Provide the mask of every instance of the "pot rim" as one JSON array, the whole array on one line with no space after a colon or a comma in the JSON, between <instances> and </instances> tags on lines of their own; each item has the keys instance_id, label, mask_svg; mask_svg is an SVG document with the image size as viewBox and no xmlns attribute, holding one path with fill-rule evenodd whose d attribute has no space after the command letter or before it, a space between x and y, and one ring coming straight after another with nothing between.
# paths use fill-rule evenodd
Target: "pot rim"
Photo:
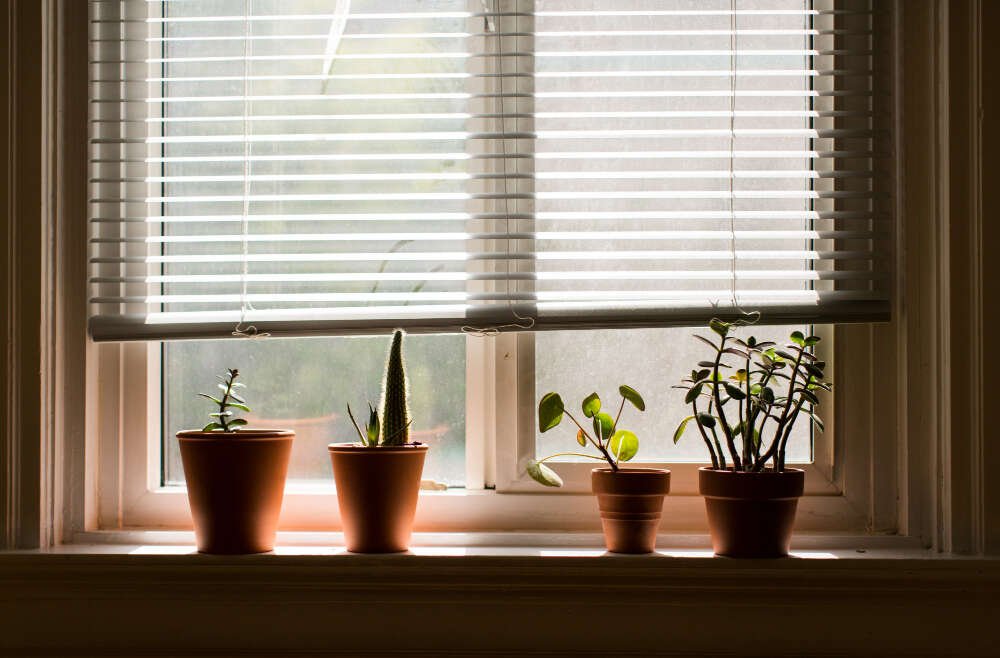
<instances>
[{"instance_id":1,"label":"pot rim","mask_svg":"<svg viewBox=\"0 0 1000 658\"><path fill-rule=\"evenodd\" d=\"M747 472L700 467L698 471L698 483L699 493L707 499L764 500L797 499L804 494L805 471L803 469L789 468L781 472L768 471L758 472Z\"/></svg>"},{"instance_id":2,"label":"pot rim","mask_svg":"<svg viewBox=\"0 0 1000 658\"><path fill-rule=\"evenodd\" d=\"M593 493L599 496L662 496L668 494L670 487L671 473L668 469L638 467L629 469L621 468L616 472L609 468L594 468L591 472L591 488Z\"/></svg>"},{"instance_id":3,"label":"pot rim","mask_svg":"<svg viewBox=\"0 0 1000 658\"><path fill-rule=\"evenodd\" d=\"M252 428L229 432L207 431L197 430L184 430L176 432L176 437L180 440L209 442L210 441L250 441L289 440L294 438L296 433L292 430L278 429L258 429Z\"/></svg>"},{"instance_id":4,"label":"pot rim","mask_svg":"<svg viewBox=\"0 0 1000 658\"><path fill-rule=\"evenodd\" d=\"M406 444L399 446L381 446L369 447L356 442L344 442L340 443L332 443L328 444L327 448L330 453L338 453L353 454L364 453L368 454L377 453L387 454L394 453L399 453L422 452L428 450L429 445L417 442Z\"/></svg>"},{"instance_id":5,"label":"pot rim","mask_svg":"<svg viewBox=\"0 0 1000 658\"><path fill-rule=\"evenodd\" d=\"M616 472L609 467L595 467L591 472L603 475L611 475L612 477L623 476L627 476L638 477L655 475L657 476L665 474L669 475L671 473L670 469L646 467L619 467Z\"/></svg>"},{"instance_id":6,"label":"pot rim","mask_svg":"<svg viewBox=\"0 0 1000 658\"><path fill-rule=\"evenodd\" d=\"M749 477L760 478L769 478L793 476L798 477L798 474L804 474L805 470L800 468L786 467L782 472L776 472L770 469L758 472L734 471L732 468L720 469L709 466L703 466L698 469L699 472L711 473L718 477L724 477L745 478Z\"/></svg>"}]
</instances>

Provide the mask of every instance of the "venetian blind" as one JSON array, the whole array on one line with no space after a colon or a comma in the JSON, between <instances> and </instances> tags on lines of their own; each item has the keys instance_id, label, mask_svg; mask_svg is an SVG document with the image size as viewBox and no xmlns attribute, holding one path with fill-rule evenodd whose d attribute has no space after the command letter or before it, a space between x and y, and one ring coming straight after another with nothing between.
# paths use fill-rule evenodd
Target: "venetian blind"
<instances>
[{"instance_id":1,"label":"venetian blind","mask_svg":"<svg viewBox=\"0 0 1000 658\"><path fill-rule=\"evenodd\" d=\"M702 322L714 316L758 311L767 322L877 320L888 318L891 214L884 173L886 96L878 62L877 16L865 2L822 3L808 0L407 0L96 0L92 2L91 333L97 339L204 337L246 334L366 333L401 326L417 331L663 326Z\"/></svg>"}]
</instances>

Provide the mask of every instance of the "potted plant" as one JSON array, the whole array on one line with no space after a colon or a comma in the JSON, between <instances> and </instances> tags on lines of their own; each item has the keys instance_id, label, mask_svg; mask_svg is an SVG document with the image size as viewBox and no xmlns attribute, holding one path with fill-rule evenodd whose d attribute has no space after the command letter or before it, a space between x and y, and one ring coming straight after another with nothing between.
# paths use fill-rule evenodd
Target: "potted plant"
<instances>
[{"instance_id":1,"label":"potted plant","mask_svg":"<svg viewBox=\"0 0 1000 658\"><path fill-rule=\"evenodd\" d=\"M246 420L235 416L238 411L250 412L245 399L237 391L243 387L237 369L229 369L218 385L222 395L198 394L214 403L217 410L209 414L212 420L200 430L185 430L177 433L199 553L240 554L268 552L273 549L294 433L288 430L248 429Z\"/></svg>"},{"instance_id":2,"label":"potted plant","mask_svg":"<svg viewBox=\"0 0 1000 658\"><path fill-rule=\"evenodd\" d=\"M562 479L544 462L560 456L576 456L606 461L609 466L593 469L591 476L592 491L597 496L606 546L609 551L620 553L648 553L653 551L662 510L663 498L669 492L670 472L664 469L624 468L619 463L631 460L638 452L639 442L635 434L618 426L626 401L642 412L645 408L645 402L639 393L625 384L618 388L622 399L614 418L604 411L597 392L587 395L580 406L583 416L591 420L591 431L587 431L565 407L559 394L551 391L541 398L538 409L539 429L543 434L559 425L565 415L577 426L576 442L582 447L592 446L599 453L561 452L527 463L527 473L540 484L555 487L562 486Z\"/></svg>"},{"instance_id":3,"label":"potted plant","mask_svg":"<svg viewBox=\"0 0 1000 658\"><path fill-rule=\"evenodd\" d=\"M713 350L711 359L700 362L678 388L686 389L685 401L692 406L692 413L681 421L674 435L675 444L693 421L708 450L713 466L699 469L699 489L705 500L714 553L732 557L784 557L788 552L798 499L803 493L805 471L785 466L786 447L795 422L805 415L822 431L822 422L812 409L820 402L815 392L832 388L824 379L825 364L811 350L821 339L795 330L786 346L750 337L745 341L729 334L736 324L713 319L709 326L719 342L698 335L694 336ZM722 359L738 360L734 367Z\"/></svg>"},{"instance_id":4,"label":"potted plant","mask_svg":"<svg viewBox=\"0 0 1000 658\"><path fill-rule=\"evenodd\" d=\"M408 550L417 503L427 446L409 441L410 422L407 401L407 382L403 358L403 331L395 330L390 347L383 385L381 417L369 402L369 419L363 433L348 404L348 414L358 434L359 441L355 443L333 443L328 446L336 483L338 501L347 547L350 552L371 553L401 552Z\"/></svg>"}]
</instances>

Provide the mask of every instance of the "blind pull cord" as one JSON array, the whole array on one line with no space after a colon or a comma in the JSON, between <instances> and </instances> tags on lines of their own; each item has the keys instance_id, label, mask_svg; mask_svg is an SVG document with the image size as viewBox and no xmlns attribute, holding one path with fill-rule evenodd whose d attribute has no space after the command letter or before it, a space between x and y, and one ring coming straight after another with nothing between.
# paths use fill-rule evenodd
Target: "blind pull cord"
<instances>
[{"instance_id":1,"label":"blind pull cord","mask_svg":"<svg viewBox=\"0 0 1000 658\"><path fill-rule=\"evenodd\" d=\"M247 312L255 310L248 298L249 250L248 242L251 176L251 143L249 138L250 124L250 80L251 32L250 17L252 0L245 0L244 5L243 75L243 192L241 224L242 241L240 318L232 332L233 337L252 338L266 338L268 333L258 331L254 325L245 323Z\"/></svg>"},{"instance_id":2,"label":"blind pull cord","mask_svg":"<svg viewBox=\"0 0 1000 658\"><path fill-rule=\"evenodd\" d=\"M486 29L496 35L497 51L495 58L498 73L499 113L501 144L501 158L505 232L507 236L505 246L507 258L505 259L506 273L505 285L507 296L506 302L515 322L485 327L477 327L466 325L461 328L462 332L470 335L484 337L497 335L504 330L529 330L535 326L535 318L520 315L511 303L511 264L510 253L511 231L510 226L511 222L508 169L505 95L503 70L504 54L502 30L488 20L487 15ZM520 14L517 10L517 0L515 0L514 32L519 33ZM494 14L499 17L501 12L500 0L494 0Z\"/></svg>"},{"instance_id":3,"label":"blind pull cord","mask_svg":"<svg viewBox=\"0 0 1000 658\"><path fill-rule=\"evenodd\" d=\"M740 305L737 288L737 244L735 209L735 147L736 135L735 130L738 59L737 13L736 0L730 0L730 98L729 129L730 137L728 186L729 190L728 202L731 257L730 261L731 269L731 275L730 279L732 304L736 311L743 317L739 323L753 324L760 320L760 311L747 311Z\"/></svg>"}]
</instances>

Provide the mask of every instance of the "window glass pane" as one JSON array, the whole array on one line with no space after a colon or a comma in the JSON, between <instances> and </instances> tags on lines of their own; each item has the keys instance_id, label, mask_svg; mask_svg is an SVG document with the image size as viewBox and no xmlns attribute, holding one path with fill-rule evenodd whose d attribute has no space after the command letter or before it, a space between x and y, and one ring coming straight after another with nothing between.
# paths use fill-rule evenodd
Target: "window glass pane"
<instances>
[{"instance_id":1,"label":"window glass pane","mask_svg":"<svg viewBox=\"0 0 1000 658\"><path fill-rule=\"evenodd\" d=\"M583 416L577 412L584 397L596 391L606 406L615 406L611 413L616 412L621 399L617 391L619 384L628 384L641 393L647 405L645 413L627 406L622 415L621 427L636 432L641 443L636 461L687 462L709 462L706 446L692 425L676 446L672 440L673 432L681 419L690 414L690 407L684 403L684 391L671 388L688 375L698 362L713 356L708 347L693 337L693 333L713 337L708 329L670 329L624 331L562 332L542 332L536 335L536 400L550 390L560 393L568 409L580 420ZM536 437L536 451L540 456L578 449L572 424L566 420L562 426ZM800 417L789 440L786 460L801 463L812 462L812 442L808 419ZM808 333L809 327L757 327L740 329L737 335L743 338L753 335L760 340L774 340L780 343L795 329ZM820 407L818 415L823 416L826 410Z\"/></svg>"},{"instance_id":2,"label":"window glass pane","mask_svg":"<svg viewBox=\"0 0 1000 658\"><path fill-rule=\"evenodd\" d=\"M333 482L326 444L358 440L345 410L349 402L361 424L367 419L367 400L379 404L386 355L389 344L388 337L352 337L173 342L163 344L163 483L182 484L184 480L175 433L181 429L200 428L207 422L212 403L196 396L200 392L213 393L217 375L228 367L239 368L252 414L246 414L252 427L294 429L296 433L288 479ZM465 485L465 338L461 336L407 336L404 348L410 389L411 439L430 445L423 477L455 486Z\"/></svg>"}]
</instances>

